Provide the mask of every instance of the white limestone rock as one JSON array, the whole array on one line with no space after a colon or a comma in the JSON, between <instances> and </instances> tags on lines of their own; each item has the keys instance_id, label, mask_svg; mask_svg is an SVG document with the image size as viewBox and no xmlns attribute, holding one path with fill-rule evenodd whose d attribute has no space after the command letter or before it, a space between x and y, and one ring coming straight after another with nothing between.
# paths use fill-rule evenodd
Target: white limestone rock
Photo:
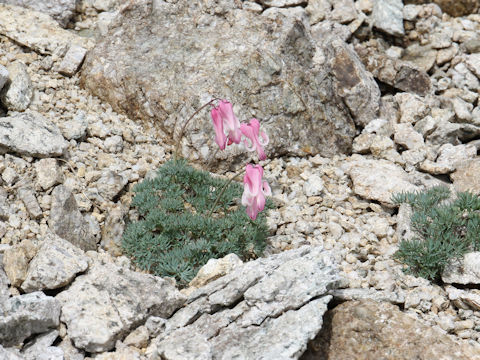
<instances>
[{"instance_id":1,"label":"white limestone rock","mask_svg":"<svg viewBox=\"0 0 480 360\"><path fill-rule=\"evenodd\" d=\"M48 296L41 292L35 292L33 293L11 297L0 307L0 343L4 346L11 346L18 345L32 335L45 332L58 326L60 322L60 304L55 298Z\"/></svg>"},{"instance_id":2,"label":"white limestone rock","mask_svg":"<svg viewBox=\"0 0 480 360\"><path fill-rule=\"evenodd\" d=\"M465 254L463 258L459 260L453 261L448 265L447 265L442 273L442 282L450 284L461 284L465 285L470 284L480 284L480 252L471 252L466 254Z\"/></svg>"},{"instance_id":3,"label":"white limestone rock","mask_svg":"<svg viewBox=\"0 0 480 360\"><path fill-rule=\"evenodd\" d=\"M378 0L374 2L372 14L373 19L373 23L376 28L388 34L395 36L403 36L405 32L403 25L403 4L402 0Z\"/></svg>"},{"instance_id":4,"label":"white limestone rock","mask_svg":"<svg viewBox=\"0 0 480 360\"><path fill-rule=\"evenodd\" d=\"M62 321L67 324L67 333L77 348L90 352L101 352L111 350L117 340L121 339L150 316L168 317L184 303L185 298L174 286L172 282L155 276L131 271L109 263L102 263L95 261L87 273L76 278L69 288L56 296L62 305Z\"/></svg>"},{"instance_id":5,"label":"white limestone rock","mask_svg":"<svg viewBox=\"0 0 480 360\"><path fill-rule=\"evenodd\" d=\"M37 253L29 263L26 276L21 286L22 290L26 293L41 290L56 289L68 285L75 277L77 273L84 272L88 267L88 259L82 250L74 246L69 242L55 235L51 235L45 237L39 246Z\"/></svg>"},{"instance_id":6,"label":"white limestone rock","mask_svg":"<svg viewBox=\"0 0 480 360\"><path fill-rule=\"evenodd\" d=\"M60 156L64 153L68 146L68 144L65 140L56 126L51 122L46 119L39 113L32 111L16 114L11 116L0 118L0 153L12 152L24 155L42 158Z\"/></svg>"},{"instance_id":7,"label":"white limestone rock","mask_svg":"<svg viewBox=\"0 0 480 360\"><path fill-rule=\"evenodd\" d=\"M61 74L67 76L73 76L79 69L87 53L87 49L81 46L77 45L72 45L66 53L62 61L59 66L58 71Z\"/></svg>"},{"instance_id":8,"label":"white limestone rock","mask_svg":"<svg viewBox=\"0 0 480 360\"><path fill-rule=\"evenodd\" d=\"M43 190L47 190L54 186L63 182L64 180L63 172L56 159L52 158L44 158L46 159L41 159L34 163L34 167L36 172L36 184L40 186Z\"/></svg>"},{"instance_id":9,"label":"white limestone rock","mask_svg":"<svg viewBox=\"0 0 480 360\"><path fill-rule=\"evenodd\" d=\"M26 110L30 104L33 96L33 86L25 64L20 61L15 61L7 67L9 79L4 85L2 90L0 93L0 100L9 110L22 112Z\"/></svg>"},{"instance_id":10,"label":"white limestone rock","mask_svg":"<svg viewBox=\"0 0 480 360\"><path fill-rule=\"evenodd\" d=\"M414 185L406 172L399 166L385 160L373 160L365 159L356 156L352 156L352 160L346 165L346 171L350 176L353 182L353 189L356 194L366 199L379 201L385 204L393 205L392 199L392 195L404 191L415 191L419 189L418 186Z\"/></svg>"}]
</instances>

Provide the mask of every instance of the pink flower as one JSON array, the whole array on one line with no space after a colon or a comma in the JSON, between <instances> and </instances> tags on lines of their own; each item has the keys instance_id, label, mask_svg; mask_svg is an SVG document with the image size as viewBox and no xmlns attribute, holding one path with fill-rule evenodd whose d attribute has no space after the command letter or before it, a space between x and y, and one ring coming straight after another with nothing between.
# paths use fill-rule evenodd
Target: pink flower
<instances>
[{"instance_id":1,"label":"pink flower","mask_svg":"<svg viewBox=\"0 0 480 360\"><path fill-rule=\"evenodd\" d=\"M212 108L211 115L216 135L215 138L216 143L218 144L221 150L224 150L228 141L228 145L234 143L239 144L241 140L240 122L233 112L233 107L231 103L226 100L221 100L217 107ZM224 135L226 131L227 135Z\"/></svg>"},{"instance_id":2,"label":"pink flower","mask_svg":"<svg viewBox=\"0 0 480 360\"><path fill-rule=\"evenodd\" d=\"M265 132L260 132L260 124L256 118L251 119L249 124L243 123L240 126L241 133L251 141L250 146L245 138L244 143L248 151L252 151L256 150L258 154L260 160L265 160L266 156L263 147L269 143L269 139Z\"/></svg>"},{"instance_id":3,"label":"pink flower","mask_svg":"<svg viewBox=\"0 0 480 360\"><path fill-rule=\"evenodd\" d=\"M244 179L244 191L242 197L242 205L246 206L247 215L253 220L255 220L259 212L263 210L265 206L265 196L271 195L271 189L265 180L262 184L263 170L261 165L252 166L251 164L247 164Z\"/></svg>"}]
</instances>

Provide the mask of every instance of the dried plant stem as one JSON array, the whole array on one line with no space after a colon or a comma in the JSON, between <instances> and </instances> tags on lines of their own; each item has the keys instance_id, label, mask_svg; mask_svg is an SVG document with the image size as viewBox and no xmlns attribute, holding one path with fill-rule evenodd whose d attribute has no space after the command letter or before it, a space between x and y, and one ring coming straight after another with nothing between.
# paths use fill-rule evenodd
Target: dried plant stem
<instances>
[{"instance_id":1,"label":"dried plant stem","mask_svg":"<svg viewBox=\"0 0 480 360\"><path fill-rule=\"evenodd\" d=\"M222 99L216 98L214 98L208 102L195 111L191 116L183 125L180 131L178 139L176 145L174 155L175 160L179 159L178 158L179 150L181 141L184 135L185 130L190 121L202 110L206 107L210 105L214 102Z\"/></svg>"}]
</instances>

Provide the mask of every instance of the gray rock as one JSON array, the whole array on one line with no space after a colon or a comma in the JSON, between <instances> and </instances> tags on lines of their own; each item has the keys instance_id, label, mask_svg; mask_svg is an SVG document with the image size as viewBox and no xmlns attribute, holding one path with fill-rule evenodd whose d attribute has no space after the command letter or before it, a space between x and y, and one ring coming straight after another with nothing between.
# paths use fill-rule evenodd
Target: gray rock
<instances>
[{"instance_id":1,"label":"gray rock","mask_svg":"<svg viewBox=\"0 0 480 360\"><path fill-rule=\"evenodd\" d=\"M457 260L452 262L447 265L442 273L442 281L445 283L452 284L453 283L466 285L467 284L480 284L480 252L472 252L465 254L461 260Z\"/></svg>"},{"instance_id":2,"label":"gray rock","mask_svg":"<svg viewBox=\"0 0 480 360\"><path fill-rule=\"evenodd\" d=\"M125 223L126 209L119 205L109 210L102 230L102 237L101 246L105 249L111 254L115 256L120 256L123 252L121 245L122 236L125 228Z\"/></svg>"},{"instance_id":3,"label":"gray rock","mask_svg":"<svg viewBox=\"0 0 480 360\"><path fill-rule=\"evenodd\" d=\"M399 241L405 240L406 241L413 239L415 234L410 225L410 220L413 213L412 209L411 209L410 205L406 204L401 204L398 211L397 218L397 224L396 231L397 237Z\"/></svg>"},{"instance_id":4,"label":"gray rock","mask_svg":"<svg viewBox=\"0 0 480 360\"><path fill-rule=\"evenodd\" d=\"M5 349L1 344L0 346L0 359L7 360L24 360L24 358L17 349Z\"/></svg>"},{"instance_id":5,"label":"gray rock","mask_svg":"<svg viewBox=\"0 0 480 360\"><path fill-rule=\"evenodd\" d=\"M7 67L9 79L0 93L0 100L9 110L16 111L24 111L28 108L33 96L33 86L25 64L20 61L15 61Z\"/></svg>"},{"instance_id":6,"label":"gray rock","mask_svg":"<svg viewBox=\"0 0 480 360\"><path fill-rule=\"evenodd\" d=\"M331 41L325 41L324 46L328 64L334 77L335 94L342 98L351 113L356 124L360 126L364 126L377 117L380 105L380 90L372 75L366 71L360 60L356 54L345 42L338 39L334 39Z\"/></svg>"},{"instance_id":7,"label":"gray rock","mask_svg":"<svg viewBox=\"0 0 480 360\"><path fill-rule=\"evenodd\" d=\"M68 120L60 124L60 128L63 135L68 140L72 139L76 140L80 140L84 139L87 133L88 123L87 118L86 120L85 112L80 110L71 120Z\"/></svg>"},{"instance_id":8,"label":"gray rock","mask_svg":"<svg viewBox=\"0 0 480 360\"><path fill-rule=\"evenodd\" d=\"M52 201L50 215L48 222L50 229L57 235L70 242L74 245L85 251L96 249L96 240L90 229L89 223L83 216L79 210L75 199L71 191L63 185L59 185L52 191Z\"/></svg>"},{"instance_id":9,"label":"gray rock","mask_svg":"<svg viewBox=\"0 0 480 360\"><path fill-rule=\"evenodd\" d=\"M15 296L10 298L4 303L0 305L0 342L5 346L12 346L20 344L27 338L32 335L45 332L59 325L60 311L60 304L55 298L48 296L41 292L30 293L30 294Z\"/></svg>"},{"instance_id":10,"label":"gray rock","mask_svg":"<svg viewBox=\"0 0 480 360\"><path fill-rule=\"evenodd\" d=\"M2 90L4 86L7 82L9 79L9 73L6 67L2 65L0 65L0 90Z\"/></svg>"},{"instance_id":11,"label":"gray rock","mask_svg":"<svg viewBox=\"0 0 480 360\"><path fill-rule=\"evenodd\" d=\"M101 197L106 200L113 200L123 189L128 182L128 180L126 177L116 173L116 172L109 170L105 170L107 171L103 171L101 176L96 182L96 186Z\"/></svg>"},{"instance_id":12,"label":"gray rock","mask_svg":"<svg viewBox=\"0 0 480 360\"><path fill-rule=\"evenodd\" d=\"M72 343L70 338L66 335L58 345L59 348L61 348L64 354L64 360L84 360L85 356L84 357L83 351L81 351L74 347Z\"/></svg>"},{"instance_id":13,"label":"gray rock","mask_svg":"<svg viewBox=\"0 0 480 360\"><path fill-rule=\"evenodd\" d=\"M170 281L161 278L124 269L111 264L103 264L95 262L86 274L76 278L72 285L66 290L57 295L57 299L62 303L62 321L67 324L67 332L77 348L92 352L108 351L114 347L115 342L146 321L147 317L151 315L155 316L168 317L184 303L185 299Z\"/></svg>"},{"instance_id":14,"label":"gray rock","mask_svg":"<svg viewBox=\"0 0 480 360\"><path fill-rule=\"evenodd\" d=\"M324 20L331 11L332 5L329 0L310 0L305 10L309 17L309 21L311 25L316 24Z\"/></svg>"},{"instance_id":15,"label":"gray rock","mask_svg":"<svg viewBox=\"0 0 480 360\"><path fill-rule=\"evenodd\" d=\"M6 274L12 286L19 287L25 279L27 272L29 263L36 253L38 249L36 245L29 239L25 239L18 244L6 249L3 255L3 266Z\"/></svg>"},{"instance_id":16,"label":"gray rock","mask_svg":"<svg viewBox=\"0 0 480 360\"><path fill-rule=\"evenodd\" d=\"M51 346L58 337L60 332L57 330L50 330L49 332L42 334L38 336L30 342L23 347L22 352L26 360L64 360L64 353L62 349L58 347Z\"/></svg>"},{"instance_id":17,"label":"gray rock","mask_svg":"<svg viewBox=\"0 0 480 360\"><path fill-rule=\"evenodd\" d=\"M8 37L16 42L43 54L55 54L61 56L73 44L79 45L87 48L91 47L92 41L81 37L67 30L61 28L58 23L49 16L49 15L28 9L10 5L0 4L0 17L3 21L0 24L0 34ZM37 3L37 0L27 0L31 3ZM53 2L46 0L41 2L47 4ZM64 0L70 2L76 2L73 0Z\"/></svg>"},{"instance_id":18,"label":"gray rock","mask_svg":"<svg viewBox=\"0 0 480 360\"><path fill-rule=\"evenodd\" d=\"M421 46L417 44L413 44L406 48L402 55L401 60L412 63L424 71L427 72L434 66L436 61L437 51L431 48L431 46Z\"/></svg>"},{"instance_id":19,"label":"gray rock","mask_svg":"<svg viewBox=\"0 0 480 360\"><path fill-rule=\"evenodd\" d=\"M77 273L85 271L88 267L88 261L82 250L74 246L69 242L54 235L50 235L45 237L39 246L37 253L30 262L28 266L28 270L24 281L21 286L22 290L27 293L39 290L56 289L67 285L73 280Z\"/></svg>"},{"instance_id":20,"label":"gray rock","mask_svg":"<svg viewBox=\"0 0 480 360\"><path fill-rule=\"evenodd\" d=\"M73 16L75 11L76 0L0 0L0 3L25 7L37 11L50 15L53 18L58 21L58 22L62 27L66 27L66 26Z\"/></svg>"},{"instance_id":21,"label":"gray rock","mask_svg":"<svg viewBox=\"0 0 480 360\"><path fill-rule=\"evenodd\" d=\"M33 164L36 172L36 183L44 190L48 190L53 186L63 182L64 179L62 170L58 164L56 159L52 158L47 158L45 159L41 159Z\"/></svg>"},{"instance_id":22,"label":"gray rock","mask_svg":"<svg viewBox=\"0 0 480 360\"><path fill-rule=\"evenodd\" d=\"M441 146L438 150L438 156L435 162L427 160L422 164L421 169L429 173L438 175L439 174L448 174L452 172L456 169L458 165L466 161L473 159L477 153L477 148L473 145L459 145L455 146L449 143Z\"/></svg>"},{"instance_id":23,"label":"gray rock","mask_svg":"<svg viewBox=\"0 0 480 360\"><path fill-rule=\"evenodd\" d=\"M447 292L449 300L453 302L456 307L460 309L471 309L475 311L480 311L480 290L476 289L470 289L466 290L458 289L450 285L445 286L445 291Z\"/></svg>"},{"instance_id":24,"label":"gray rock","mask_svg":"<svg viewBox=\"0 0 480 360\"><path fill-rule=\"evenodd\" d=\"M373 10L372 12L373 24L376 28L390 35L397 36L403 36L405 32L403 25L403 4L402 0L378 0L374 2Z\"/></svg>"},{"instance_id":25,"label":"gray rock","mask_svg":"<svg viewBox=\"0 0 480 360\"><path fill-rule=\"evenodd\" d=\"M351 177L353 184L353 189L356 194L366 199L379 201L387 205L393 205L392 196L397 193L404 191L415 191L419 189L412 181L408 174L399 166L386 160L375 160L365 159L360 156L354 155L349 163L346 164L346 171Z\"/></svg>"},{"instance_id":26,"label":"gray rock","mask_svg":"<svg viewBox=\"0 0 480 360\"><path fill-rule=\"evenodd\" d=\"M0 303L3 303L10 295L9 290L9 286L10 282L3 268L3 254L0 254Z\"/></svg>"},{"instance_id":27,"label":"gray rock","mask_svg":"<svg viewBox=\"0 0 480 360\"><path fill-rule=\"evenodd\" d=\"M394 124L394 137L395 143L403 146L407 149L412 150L420 148L424 146L424 141L423 137L419 132L415 131L412 125L408 123L401 123L399 124Z\"/></svg>"},{"instance_id":28,"label":"gray rock","mask_svg":"<svg viewBox=\"0 0 480 360\"><path fill-rule=\"evenodd\" d=\"M227 275L199 289L190 295L187 305L178 311L165 325L165 330L151 346L152 359L209 359L218 358L267 359L298 359L305 349L309 339L313 338L322 326L323 315L332 296L325 295L328 290L337 286L339 279L332 253L319 247L304 247L243 264Z\"/></svg>"},{"instance_id":29,"label":"gray rock","mask_svg":"<svg viewBox=\"0 0 480 360\"><path fill-rule=\"evenodd\" d=\"M480 193L480 178L478 175L480 172L480 157L477 156L476 158L466 162L458 165L456 171L452 174L450 176L454 184L455 189L458 191L469 191L475 193Z\"/></svg>"},{"instance_id":30,"label":"gray rock","mask_svg":"<svg viewBox=\"0 0 480 360\"><path fill-rule=\"evenodd\" d=\"M43 213L36 198L35 192L31 186L23 186L18 189L18 196L24 204L28 212L33 219L38 219L42 217Z\"/></svg>"},{"instance_id":31,"label":"gray rock","mask_svg":"<svg viewBox=\"0 0 480 360\"><path fill-rule=\"evenodd\" d=\"M76 45L72 45L67 52L59 66L58 71L61 74L68 76L73 76L79 69L86 55L87 51L84 47Z\"/></svg>"},{"instance_id":32,"label":"gray rock","mask_svg":"<svg viewBox=\"0 0 480 360\"><path fill-rule=\"evenodd\" d=\"M172 142L173 134L178 134L181 124L197 109L215 94L232 102L239 117L257 117L271 139L266 152L272 156L287 153L300 155L320 153L325 156L350 151L354 130L354 124L347 108L335 94L332 76L326 67L319 65L313 60L317 49L308 31L308 25L295 16L286 15L279 11L260 17L249 11L236 9L235 1L229 0L216 7L202 6L195 2L166 3L149 0L142 0L128 5L121 10L109 32L87 56L82 72L82 84L94 94L111 104L116 111L126 112L136 118L152 120L165 131L167 137L164 141ZM208 111L204 110L190 124L183 142L182 151L187 158L209 161L215 151L213 131ZM231 146L227 151L218 153L217 158L244 159L245 153L241 148ZM222 11L222 16L209 15L208 11L214 12ZM198 18L199 23L192 22L192 18ZM174 18L176 26L171 26Z\"/></svg>"},{"instance_id":33,"label":"gray rock","mask_svg":"<svg viewBox=\"0 0 480 360\"><path fill-rule=\"evenodd\" d=\"M413 64L408 62L392 58L382 54L373 48L360 44L355 46L355 50L368 71L370 71L374 77L383 82L405 92L411 92L422 96L430 93L432 89L431 80L427 73Z\"/></svg>"},{"instance_id":34,"label":"gray rock","mask_svg":"<svg viewBox=\"0 0 480 360\"><path fill-rule=\"evenodd\" d=\"M480 53L475 53L477 54L466 55L465 58L465 63L469 70L473 72L479 79L480 77Z\"/></svg>"},{"instance_id":35,"label":"gray rock","mask_svg":"<svg viewBox=\"0 0 480 360\"><path fill-rule=\"evenodd\" d=\"M324 183L320 176L316 175L313 175L308 178L308 180L304 183L303 190L306 196L315 196L320 195L324 188Z\"/></svg>"},{"instance_id":36,"label":"gray rock","mask_svg":"<svg viewBox=\"0 0 480 360\"><path fill-rule=\"evenodd\" d=\"M0 118L0 153L4 153L11 152L34 157L51 157L63 155L69 144L64 139L59 130L53 123L46 120L43 116L36 112L29 111L27 112L18 114L2 118Z\"/></svg>"}]
</instances>

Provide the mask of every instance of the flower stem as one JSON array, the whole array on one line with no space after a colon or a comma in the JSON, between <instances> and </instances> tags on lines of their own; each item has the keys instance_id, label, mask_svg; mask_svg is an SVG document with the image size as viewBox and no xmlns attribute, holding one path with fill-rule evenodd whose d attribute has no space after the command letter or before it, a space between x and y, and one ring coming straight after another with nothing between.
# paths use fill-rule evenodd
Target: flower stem
<instances>
[{"instance_id":1,"label":"flower stem","mask_svg":"<svg viewBox=\"0 0 480 360\"><path fill-rule=\"evenodd\" d=\"M179 153L180 143L183 137L186 128L190 121L202 110L206 107L210 105L214 102L222 99L216 98L214 98L208 102L195 111L191 116L183 125L180 131L178 139L176 145L174 155L175 160L177 160L179 156L178 155Z\"/></svg>"}]
</instances>

